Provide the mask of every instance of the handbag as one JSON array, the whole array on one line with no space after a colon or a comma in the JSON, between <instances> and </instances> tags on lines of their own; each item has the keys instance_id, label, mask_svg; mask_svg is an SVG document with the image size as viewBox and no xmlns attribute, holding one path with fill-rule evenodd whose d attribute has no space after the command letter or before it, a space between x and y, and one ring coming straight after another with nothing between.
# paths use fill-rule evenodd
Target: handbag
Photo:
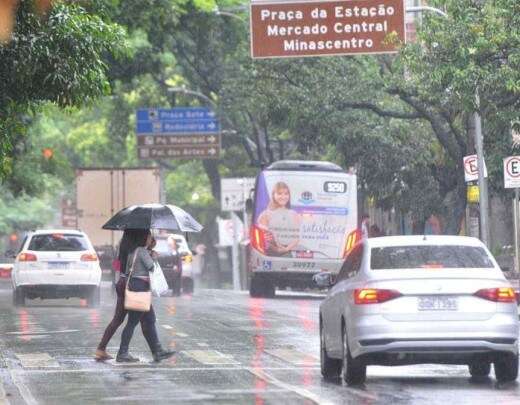
<instances>
[{"instance_id":1,"label":"handbag","mask_svg":"<svg viewBox=\"0 0 520 405\"><path fill-rule=\"evenodd\" d=\"M150 282L151 290L153 295L159 297L163 294L169 290L169 288L161 267L158 262L154 262L154 269L150 276Z\"/></svg>"},{"instance_id":2,"label":"handbag","mask_svg":"<svg viewBox=\"0 0 520 405\"><path fill-rule=\"evenodd\" d=\"M149 312L151 307L151 291L138 292L129 290L129 282L133 272L137 255L137 248L134 252L134 256L130 272L128 276L125 288L124 305L125 310L128 310L142 312Z\"/></svg>"}]
</instances>

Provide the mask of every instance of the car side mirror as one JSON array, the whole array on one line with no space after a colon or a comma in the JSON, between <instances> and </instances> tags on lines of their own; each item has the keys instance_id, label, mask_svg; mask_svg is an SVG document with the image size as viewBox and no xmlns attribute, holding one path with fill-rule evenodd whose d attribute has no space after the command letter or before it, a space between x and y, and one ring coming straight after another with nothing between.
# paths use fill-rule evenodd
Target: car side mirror
<instances>
[{"instance_id":1,"label":"car side mirror","mask_svg":"<svg viewBox=\"0 0 520 405\"><path fill-rule=\"evenodd\" d=\"M313 276L313 280L318 287L325 288L330 288L333 284L334 286L335 279L334 275L332 273L328 272L323 272L317 274Z\"/></svg>"},{"instance_id":2,"label":"car side mirror","mask_svg":"<svg viewBox=\"0 0 520 405\"><path fill-rule=\"evenodd\" d=\"M501 268L502 272L510 272L511 268L510 270L510 267L506 266L502 266Z\"/></svg>"},{"instance_id":3,"label":"car side mirror","mask_svg":"<svg viewBox=\"0 0 520 405\"><path fill-rule=\"evenodd\" d=\"M246 212L251 213L253 210L253 200L251 198L247 198L245 202L245 206Z\"/></svg>"}]
</instances>

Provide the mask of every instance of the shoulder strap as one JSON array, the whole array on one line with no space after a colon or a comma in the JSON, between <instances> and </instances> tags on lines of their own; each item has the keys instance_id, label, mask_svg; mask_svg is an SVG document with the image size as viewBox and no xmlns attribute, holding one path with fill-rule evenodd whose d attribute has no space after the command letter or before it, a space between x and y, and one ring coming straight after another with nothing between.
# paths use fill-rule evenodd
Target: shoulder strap
<instances>
[{"instance_id":1,"label":"shoulder strap","mask_svg":"<svg viewBox=\"0 0 520 405\"><path fill-rule=\"evenodd\" d=\"M128 284L130 280L132 274L134 270L136 260L137 256L137 251L139 248L138 246L134 251L134 255L131 267L131 269L130 273L129 273L127 278L126 287L124 288L128 288Z\"/></svg>"}]
</instances>

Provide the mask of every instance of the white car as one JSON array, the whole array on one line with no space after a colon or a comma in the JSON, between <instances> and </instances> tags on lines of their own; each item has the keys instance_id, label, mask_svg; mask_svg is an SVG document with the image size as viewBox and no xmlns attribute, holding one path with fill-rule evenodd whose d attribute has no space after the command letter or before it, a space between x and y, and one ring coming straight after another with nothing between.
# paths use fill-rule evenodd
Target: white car
<instances>
[{"instance_id":1,"label":"white car","mask_svg":"<svg viewBox=\"0 0 520 405\"><path fill-rule=\"evenodd\" d=\"M160 254L158 259L167 280L171 280L168 282L173 284L171 287L175 294L180 294L181 290L185 293L190 294L194 292L193 267L193 254L188 245L184 236L179 234L171 234L166 237L164 233L156 236L157 245L154 249ZM173 269L173 264L171 260L171 249L168 240L171 236L176 242L177 248L182 260L182 274L180 280L179 279L177 271Z\"/></svg>"},{"instance_id":2,"label":"white car","mask_svg":"<svg viewBox=\"0 0 520 405\"><path fill-rule=\"evenodd\" d=\"M24 306L26 299L45 298L64 298L75 297L86 298L89 306L94 308L100 304L100 288L102 273L97 256L91 243L85 233L73 230L38 230L27 234L16 257L12 271L13 303L17 306Z\"/></svg>"},{"instance_id":3,"label":"white car","mask_svg":"<svg viewBox=\"0 0 520 405\"><path fill-rule=\"evenodd\" d=\"M337 378L341 373L348 384L357 384L365 382L367 365L398 365L428 363L468 365L470 374L474 377L487 376L493 363L497 381L513 381L518 377L519 355L519 320L515 292L487 248L478 239L454 236L393 236L368 239L357 245L349 254L336 279L331 273L322 273L314 277L318 285L332 287L320 307L321 374L326 378Z\"/></svg>"}]
</instances>

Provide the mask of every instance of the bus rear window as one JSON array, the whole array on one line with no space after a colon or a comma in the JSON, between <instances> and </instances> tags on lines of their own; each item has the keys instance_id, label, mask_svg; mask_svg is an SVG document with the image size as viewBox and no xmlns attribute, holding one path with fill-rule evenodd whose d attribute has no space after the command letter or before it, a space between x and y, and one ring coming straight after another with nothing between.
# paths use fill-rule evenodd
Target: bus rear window
<instances>
[{"instance_id":1,"label":"bus rear window","mask_svg":"<svg viewBox=\"0 0 520 405\"><path fill-rule=\"evenodd\" d=\"M86 239L82 235L70 234L40 234L36 235L33 235L29 244L28 250L35 251L84 251L89 249Z\"/></svg>"},{"instance_id":2,"label":"bus rear window","mask_svg":"<svg viewBox=\"0 0 520 405\"><path fill-rule=\"evenodd\" d=\"M371 269L376 270L410 269L461 268L493 268L494 266L489 256L483 248L474 246L446 245L432 245L428 246L406 246L376 247L371 249Z\"/></svg>"}]
</instances>

